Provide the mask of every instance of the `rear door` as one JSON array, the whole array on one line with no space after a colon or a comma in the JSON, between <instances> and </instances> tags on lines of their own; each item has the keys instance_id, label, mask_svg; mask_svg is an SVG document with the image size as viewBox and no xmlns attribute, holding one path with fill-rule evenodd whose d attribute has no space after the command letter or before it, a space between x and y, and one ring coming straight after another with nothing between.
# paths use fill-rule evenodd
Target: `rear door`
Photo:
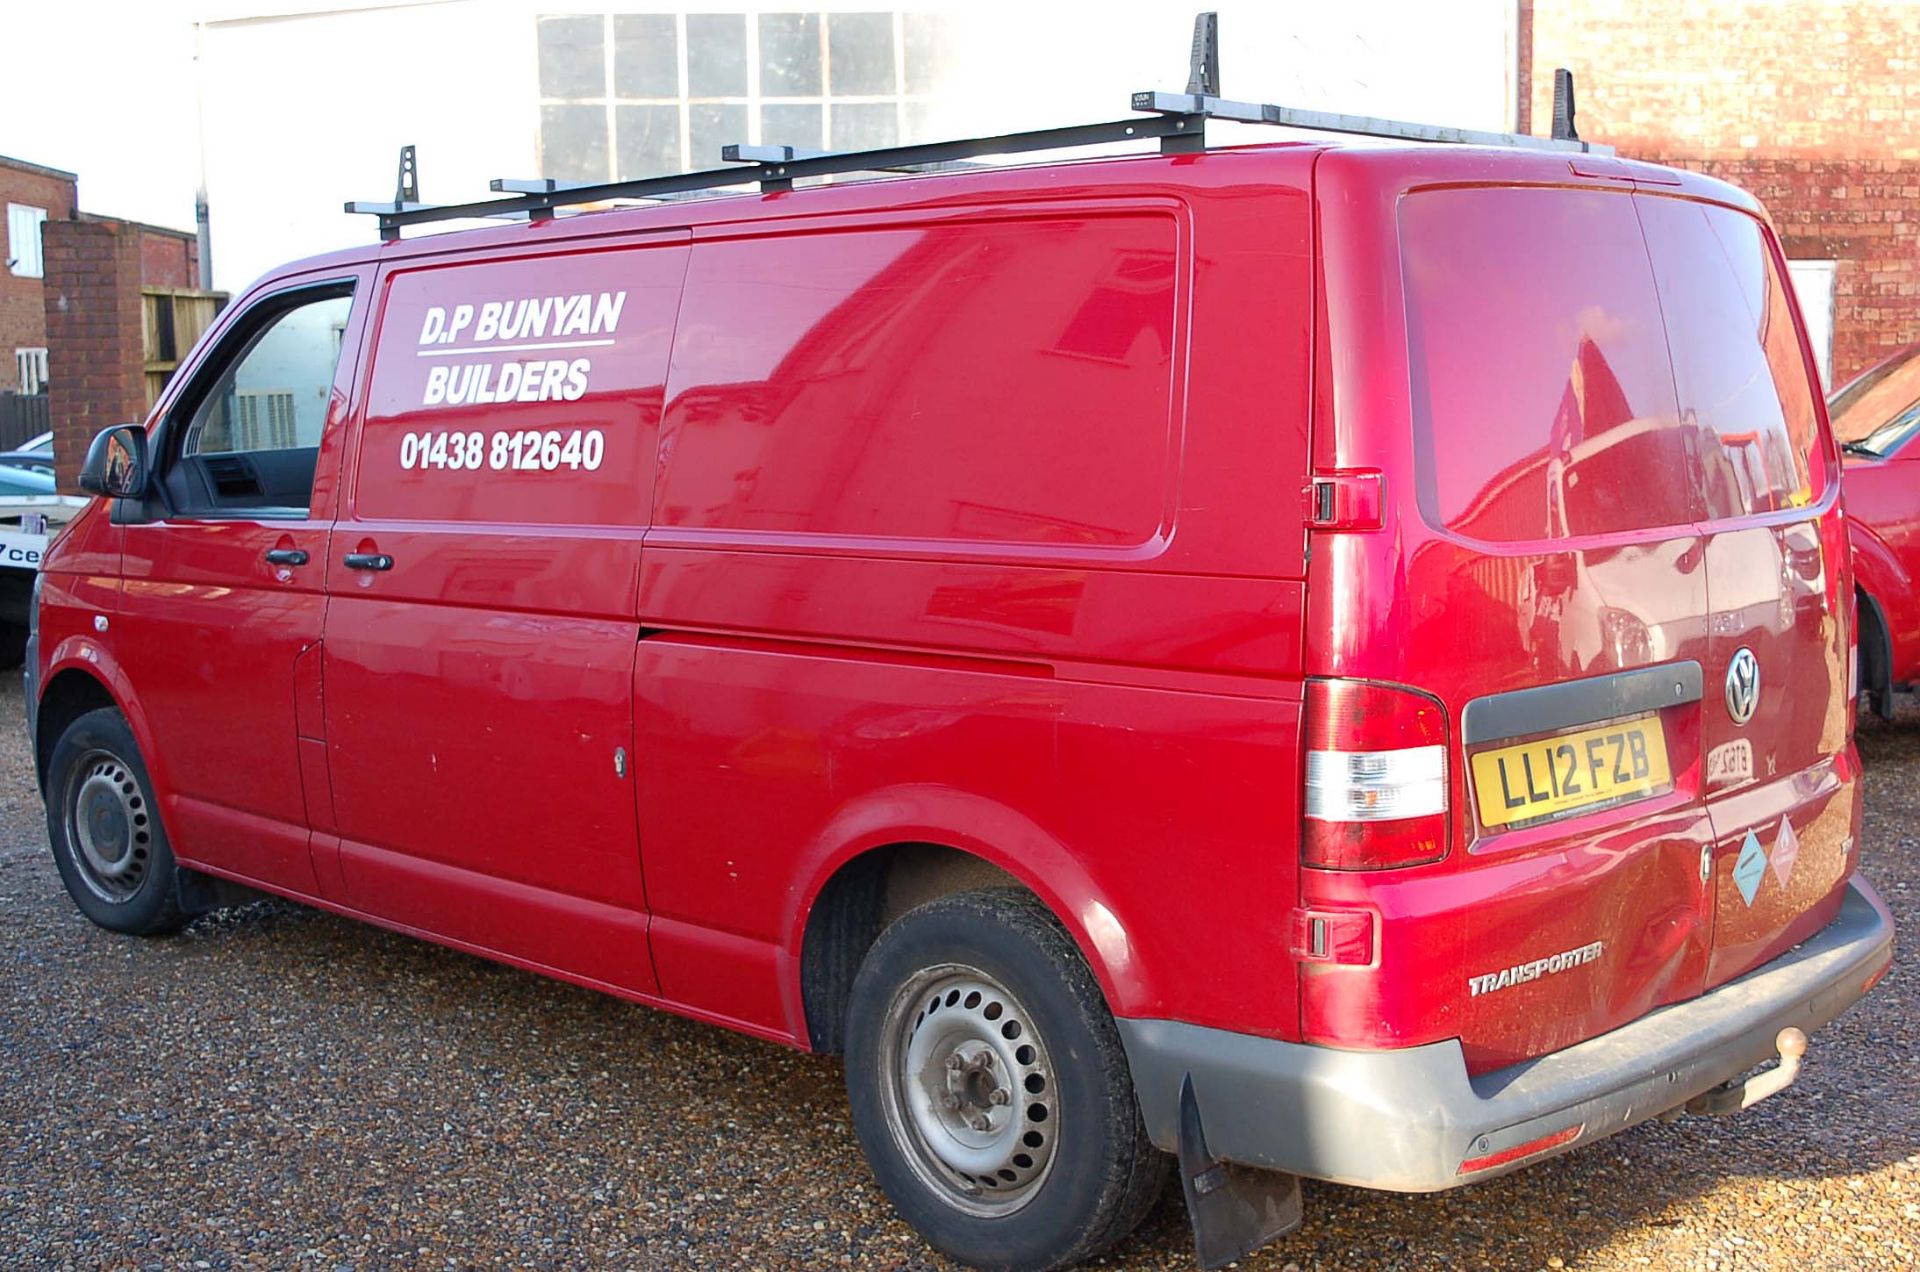
<instances>
[{"instance_id":1,"label":"rear door","mask_svg":"<svg viewBox=\"0 0 1920 1272\"><path fill-rule=\"evenodd\" d=\"M1738 976L1829 921L1852 867L1859 798L1848 717L1848 631L1853 593L1838 497L1838 458L1821 424L1812 368L1771 238L1755 218L1726 207L1644 193L1636 196L1665 317L1680 409L1696 429L1707 504L1703 541L1711 613L1702 730L1706 796L1716 835L1712 857L1702 863L1714 896L1714 947L1707 978L1710 985Z\"/></svg>"},{"instance_id":2,"label":"rear door","mask_svg":"<svg viewBox=\"0 0 1920 1272\"><path fill-rule=\"evenodd\" d=\"M1658 299L1629 189L1567 182L1534 187L1426 186L1344 156L1321 166L1373 187L1344 204L1377 202L1394 219L1405 313L1363 314L1378 290L1363 269L1371 253L1330 219L1329 310L1337 399L1315 438L1318 466L1381 471L1389 506L1382 530L1320 535L1309 566L1309 662L1316 675L1408 686L1439 699L1450 727L1448 850L1431 864L1367 871L1310 870L1302 889L1335 909L1370 908L1381 921L1378 968L1313 968L1302 1000L1309 1040L1396 1046L1458 1036L1477 1071L1563 1048L1701 990L1710 942L1711 904L1697 864L1711 836L1701 794L1700 686L1710 653L1697 455L1677 407ZM1405 370L1372 362L1395 355L1376 332L1404 329ZM1397 436L1388 422L1403 390L1409 426Z\"/></svg>"}]
</instances>

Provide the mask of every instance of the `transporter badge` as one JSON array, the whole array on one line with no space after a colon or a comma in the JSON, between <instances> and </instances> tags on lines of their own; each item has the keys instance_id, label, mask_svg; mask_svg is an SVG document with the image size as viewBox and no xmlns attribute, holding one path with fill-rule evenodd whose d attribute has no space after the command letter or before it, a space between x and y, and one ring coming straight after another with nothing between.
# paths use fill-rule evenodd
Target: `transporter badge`
<instances>
[{"instance_id":1,"label":"transporter badge","mask_svg":"<svg viewBox=\"0 0 1920 1272\"><path fill-rule=\"evenodd\" d=\"M1597 960L1603 953L1604 941L1596 941L1586 945L1512 966L1496 972L1468 977L1470 996L1478 996L1570 970Z\"/></svg>"}]
</instances>

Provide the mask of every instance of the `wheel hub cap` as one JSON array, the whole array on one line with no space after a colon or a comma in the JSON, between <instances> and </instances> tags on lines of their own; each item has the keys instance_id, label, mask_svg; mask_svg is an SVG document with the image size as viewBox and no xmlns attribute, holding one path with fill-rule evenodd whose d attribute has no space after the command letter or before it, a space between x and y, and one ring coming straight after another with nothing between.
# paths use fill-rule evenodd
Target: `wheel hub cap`
<instances>
[{"instance_id":1,"label":"wheel hub cap","mask_svg":"<svg viewBox=\"0 0 1920 1272\"><path fill-rule=\"evenodd\" d=\"M891 1130L917 1174L954 1206L973 1214L1003 1215L1026 1204L1050 1170L1057 1133L1054 1078L1049 1055L1021 1003L1002 986L974 968L946 967L925 972L902 990L889 1013L891 1049L887 1114Z\"/></svg>"},{"instance_id":2,"label":"wheel hub cap","mask_svg":"<svg viewBox=\"0 0 1920 1272\"><path fill-rule=\"evenodd\" d=\"M78 768L78 777L73 786L68 823L71 854L88 888L107 901L123 902L137 892L147 873L151 843L150 817L138 784L128 766L116 757L102 753L87 757Z\"/></svg>"}]
</instances>

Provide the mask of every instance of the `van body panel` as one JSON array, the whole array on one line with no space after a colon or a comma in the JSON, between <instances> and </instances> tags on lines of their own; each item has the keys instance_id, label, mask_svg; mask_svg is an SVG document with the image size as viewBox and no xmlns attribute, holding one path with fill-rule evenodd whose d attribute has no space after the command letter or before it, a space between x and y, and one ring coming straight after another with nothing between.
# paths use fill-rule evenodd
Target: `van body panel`
<instances>
[{"instance_id":1,"label":"van body panel","mask_svg":"<svg viewBox=\"0 0 1920 1272\"><path fill-rule=\"evenodd\" d=\"M767 1011L779 1002L777 952L796 940L809 890L850 853L889 844L935 843L976 854L1035 884L1078 937L1120 1012L1204 1017L1275 1036L1291 1032L1295 1011L1285 918L1293 903L1293 865L1287 848L1299 815L1298 794L1270 774L1271 756L1299 729L1297 702L1071 682L937 657L873 659L860 650L659 636L642 642L635 684L643 840L662 989L697 1005L749 999ZM1232 932L1233 959L1197 931ZM745 991L723 980L730 972L746 976Z\"/></svg>"}]
</instances>

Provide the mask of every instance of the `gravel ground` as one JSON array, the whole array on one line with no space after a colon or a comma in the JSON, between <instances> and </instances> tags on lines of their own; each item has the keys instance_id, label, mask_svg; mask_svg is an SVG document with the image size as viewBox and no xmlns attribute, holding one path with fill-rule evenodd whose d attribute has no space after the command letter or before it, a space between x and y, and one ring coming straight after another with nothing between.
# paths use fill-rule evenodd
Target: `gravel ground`
<instances>
[{"instance_id":1,"label":"gravel ground","mask_svg":"<svg viewBox=\"0 0 1920 1272\"><path fill-rule=\"evenodd\" d=\"M849 1131L838 1066L292 905L272 901L207 918L176 939L138 942L91 928L64 896L49 855L21 728L18 681L0 687L0 1251L0 1268L381 1268L942 1267L878 1195ZM1815 1040L1807 1071L1792 1091L1739 1118L1649 1125L1515 1176L1439 1197L1405 1198L1309 1183L1305 1227L1243 1266L1277 1272L1314 1268L1893 1268L1920 1265L1920 1102L1914 1095L1920 981L1908 951L1872 997ZM1862 728L1868 768L1867 869L1910 934L1920 929L1920 710L1908 703L1897 724ZM1182 1205L1172 1193L1108 1264L1136 1268L1192 1267Z\"/></svg>"}]
</instances>

